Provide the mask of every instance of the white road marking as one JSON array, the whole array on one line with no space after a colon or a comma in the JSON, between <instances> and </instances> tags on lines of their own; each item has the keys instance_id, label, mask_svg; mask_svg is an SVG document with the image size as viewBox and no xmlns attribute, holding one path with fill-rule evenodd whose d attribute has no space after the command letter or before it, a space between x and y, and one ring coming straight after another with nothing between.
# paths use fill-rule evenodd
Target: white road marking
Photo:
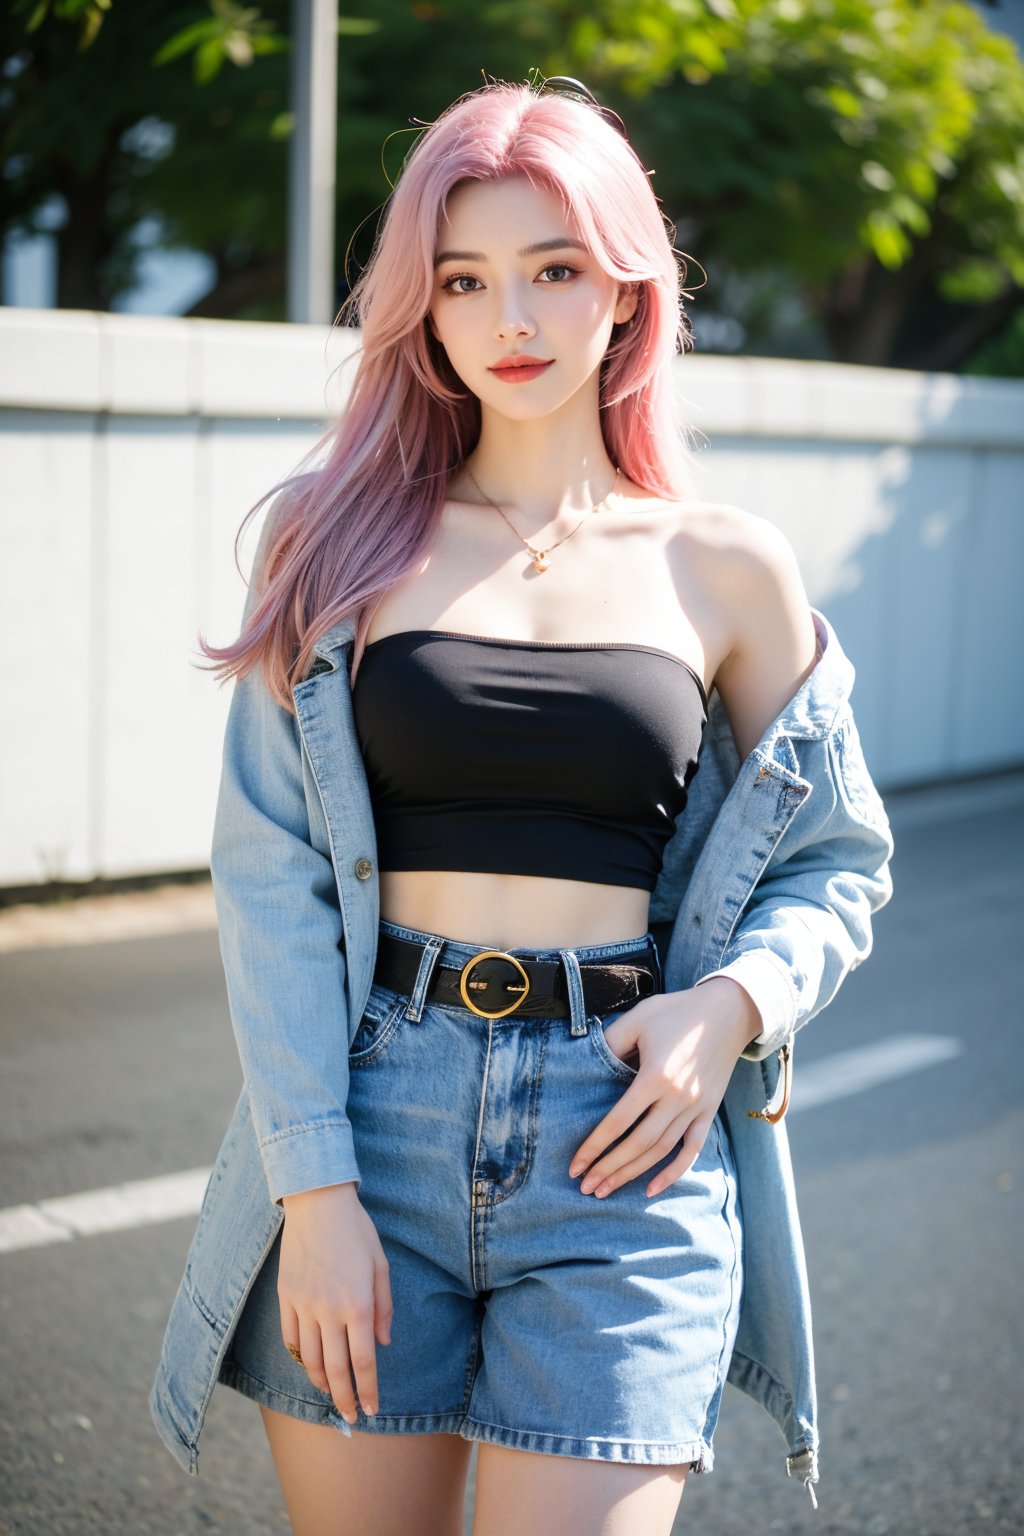
<instances>
[{"instance_id":1,"label":"white road marking","mask_svg":"<svg viewBox=\"0 0 1024 1536\"><path fill-rule=\"evenodd\" d=\"M793 1087L790 1112L811 1108L862 1092L887 1082L959 1056L963 1049L962 1042L952 1037L923 1034L893 1035L870 1045L834 1054L825 1059L801 1066L797 1049L794 1061Z\"/></svg>"},{"instance_id":2,"label":"white road marking","mask_svg":"<svg viewBox=\"0 0 1024 1536\"><path fill-rule=\"evenodd\" d=\"M175 1174L130 1182L65 1197L53 1198L0 1210L0 1252L67 1241L75 1237L133 1228L198 1213L211 1168L198 1168Z\"/></svg>"},{"instance_id":3,"label":"white road marking","mask_svg":"<svg viewBox=\"0 0 1024 1536\"><path fill-rule=\"evenodd\" d=\"M130 1229L198 1213L211 1170L207 1167L0 1210L0 1253L41 1246L104 1232ZM839 1053L803 1067L796 1062L791 1113L844 1098L961 1055L963 1043L951 1037L916 1034L889 1037L874 1044Z\"/></svg>"}]
</instances>

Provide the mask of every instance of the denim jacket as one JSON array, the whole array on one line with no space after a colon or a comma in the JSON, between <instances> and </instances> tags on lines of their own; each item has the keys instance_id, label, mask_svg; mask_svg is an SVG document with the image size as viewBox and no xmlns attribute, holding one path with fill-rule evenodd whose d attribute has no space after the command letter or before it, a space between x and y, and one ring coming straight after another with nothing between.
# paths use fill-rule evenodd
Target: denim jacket
<instances>
[{"instance_id":1,"label":"denim jacket","mask_svg":"<svg viewBox=\"0 0 1024 1536\"><path fill-rule=\"evenodd\" d=\"M375 964L379 908L375 831L365 770L354 728L350 680L356 620L349 615L321 637L310 673L293 688L295 716L271 698L258 668L235 683L228 716L210 863L231 1018L243 1072L243 1087L212 1170L169 1320L149 1401L158 1434L183 1468L197 1476L199 1434L243 1302L284 1221L284 1195L359 1178L349 1118L347 1050L365 1009ZM716 973L741 981L759 1008L764 1028L737 1063L722 1106L733 1146L743 1214L745 1275L740 1324L728 1378L766 1408L786 1437L788 1472L811 1486L817 1479L818 1442L809 1296L785 1123L752 1116L774 1099L795 1032L831 1000L842 980L871 950L871 914L889 899L892 840L883 806L866 767L849 703L854 671L826 618L812 610L822 654L811 674L741 763L719 695L713 690L699 765L650 902L650 925L661 950L666 991L686 989ZM330 1407L329 1421L346 1435L350 1426ZM246 619L257 597L254 580L245 606Z\"/></svg>"}]
</instances>

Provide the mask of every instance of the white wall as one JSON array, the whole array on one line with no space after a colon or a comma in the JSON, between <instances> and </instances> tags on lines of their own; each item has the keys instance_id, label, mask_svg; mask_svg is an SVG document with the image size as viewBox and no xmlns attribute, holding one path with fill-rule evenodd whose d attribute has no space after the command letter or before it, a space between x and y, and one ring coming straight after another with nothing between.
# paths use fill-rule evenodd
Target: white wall
<instances>
[{"instance_id":1,"label":"white wall","mask_svg":"<svg viewBox=\"0 0 1024 1536\"><path fill-rule=\"evenodd\" d=\"M233 564L233 539L247 509L311 447L345 395L334 370L358 345L358 333L316 327L161 319L79 312L11 309L0 312L0 640L6 664L0 679L0 886L202 868L207 862L223 725L230 692L198 666L197 632L222 645L236 635L245 590ZM709 441L699 454L702 495L739 504L782 525L797 550L812 601L830 616L858 670L855 703L870 765L883 788L1024 763L1024 606L1017 595L1024 572L1024 383L806 363L690 356L677 362L680 408ZM243 568L250 563L259 526L244 539Z\"/></svg>"},{"instance_id":2,"label":"white wall","mask_svg":"<svg viewBox=\"0 0 1024 1536\"><path fill-rule=\"evenodd\" d=\"M1024 605L1019 594L1024 573L1024 383L815 363L707 358L680 362L682 408L710 437L702 488L706 498L734 502L766 515L785 530L797 551L811 600L829 615L857 669L855 708L869 763L883 788L994 770L1024 761Z\"/></svg>"}]
</instances>

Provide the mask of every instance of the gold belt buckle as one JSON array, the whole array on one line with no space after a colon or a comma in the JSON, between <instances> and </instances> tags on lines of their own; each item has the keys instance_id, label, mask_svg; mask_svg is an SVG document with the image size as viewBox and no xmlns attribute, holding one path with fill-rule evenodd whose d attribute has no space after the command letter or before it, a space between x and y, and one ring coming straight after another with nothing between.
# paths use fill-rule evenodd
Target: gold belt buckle
<instances>
[{"instance_id":1,"label":"gold belt buckle","mask_svg":"<svg viewBox=\"0 0 1024 1536\"><path fill-rule=\"evenodd\" d=\"M459 982L461 996L467 1007L479 1016L487 1018L500 1018L510 1013L519 1007L529 993L530 983L524 968L515 956L503 951L484 951L471 958L462 968ZM480 961L490 958L500 958L506 960L512 964L522 979L522 985L512 984L506 986L506 990L521 993L507 1008L491 1012L487 1012L476 1005L469 995L469 988L485 989L489 983L482 981L470 981L469 974Z\"/></svg>"}]
</instances>

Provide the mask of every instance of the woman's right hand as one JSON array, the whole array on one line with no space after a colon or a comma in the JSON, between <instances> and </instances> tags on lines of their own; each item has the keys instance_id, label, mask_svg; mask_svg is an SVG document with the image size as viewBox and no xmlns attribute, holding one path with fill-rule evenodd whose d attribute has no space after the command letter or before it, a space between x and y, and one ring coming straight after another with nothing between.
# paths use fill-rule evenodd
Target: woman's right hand
<instances>
[{"instance_id":1,"label":"woman's right hand","mask_svg":"<svg viewBox=\"0 0 1024 1536\"><path fill-rule=\"evenodd\" d=\"M357 1184L349 1182L286 1196L277 1288L284 1345L298 1345L309 1379L321 1390L330 1393L339 1412L350 1423L355 1422L357 1407L353 1375L364 1414L375 1414L378 1404L375 1342L389 1344L392 1308L388 1263L372 1220L359 1202Z\"/></svg>"}]
</instances>

